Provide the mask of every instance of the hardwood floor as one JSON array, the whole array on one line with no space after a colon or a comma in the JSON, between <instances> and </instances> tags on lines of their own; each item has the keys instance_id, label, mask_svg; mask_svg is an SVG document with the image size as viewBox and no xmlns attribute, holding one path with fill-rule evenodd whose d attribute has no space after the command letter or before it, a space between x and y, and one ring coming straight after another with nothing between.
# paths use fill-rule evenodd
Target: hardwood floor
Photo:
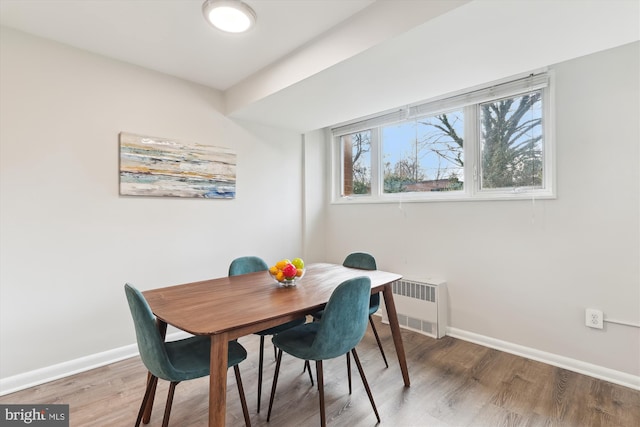
<instances>
[{"instance_id":1,"label":"hardwood floor","mask_svg":"<svg viewBox=\"0 0 640 427\"><path fill-rule=\"evenodd\" d=\"M507 426L636 427L640 425L640 392L569 371L449 337L438 340L402 330L412 386L404 388L389 329L374 316L390 365L386 369L370 329L357 349L361 359L382 419L381 425L406 427L439 426L459 426L482 427ZM1 397L0 403L64 403L70 405L70 425L75 427L94 426L133 426L144 391L146 370L138 357ZM253 427L294 427L319 425L318 396L307 375L302 372L303 364L300 360L284 355L271 421L266 423L269 396L275 363L271 349L266 350L262 408L260 414L256 413L258 349L259 337L250 335L239 340L250 354L240 367ZM324 363L325 391L328 424L333 427L375 426L376 419L356 370L353 365L353 395L348 395L345 358L338 358ZM183 382L177 386L170 425L176 427L207 426L208 378ZM243 426L244 422L232 370L228 374L227 426ZM167 382L160 380L150 426L160 426L168 387Z\"/></svg>"}]
</instances>

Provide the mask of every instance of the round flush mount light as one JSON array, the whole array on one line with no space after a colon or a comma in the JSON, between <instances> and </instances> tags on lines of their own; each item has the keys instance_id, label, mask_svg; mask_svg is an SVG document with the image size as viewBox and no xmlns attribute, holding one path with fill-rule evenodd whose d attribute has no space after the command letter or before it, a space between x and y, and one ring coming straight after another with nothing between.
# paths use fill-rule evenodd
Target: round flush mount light
<instances>
[{"instance_id":1,"label":"round flush mount light","mask_svg":"<svg viewBox=\"0 0 640 427\"><path fill-rule=\"evenodd\" d=\"M256 16L254 11L246 4L239 0L206 0L202 7L204 16L209 23L218 29L226 32L235 33L240 33L248 30L256 23Z\"/></svg>"}]
</instances>

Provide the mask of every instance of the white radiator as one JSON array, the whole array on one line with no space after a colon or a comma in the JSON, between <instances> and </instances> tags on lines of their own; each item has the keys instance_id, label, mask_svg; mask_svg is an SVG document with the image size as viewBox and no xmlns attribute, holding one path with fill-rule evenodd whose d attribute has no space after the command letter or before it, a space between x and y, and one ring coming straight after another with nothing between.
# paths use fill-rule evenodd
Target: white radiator
<instances>
[{"instance_id":1,"label":"white radiator","mask_svg":"<svg viewBox=\"0 0 640 427\"><path fill-rule=\"evenodd\" d=\"M440 338L446 335L447 317L447 291L446 282L429 278L420 280L401 279L392 284L395 305L400 326L436 338ZM381 300L382 322L388 324L388 317L385 305Z\"/></svg>"}]
</instances>

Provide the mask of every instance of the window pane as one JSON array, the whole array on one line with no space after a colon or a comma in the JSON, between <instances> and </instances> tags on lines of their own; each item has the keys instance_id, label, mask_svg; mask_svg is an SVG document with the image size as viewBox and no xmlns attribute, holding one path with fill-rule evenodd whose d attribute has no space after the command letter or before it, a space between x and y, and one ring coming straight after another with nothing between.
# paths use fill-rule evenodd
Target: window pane
<instances>
[{"instance_id":1,"label":"window pane","mask_svg":"<svg viewBox=\"0 0 640 427\"><path fill-rule=\"evenodd\" d=\"M371 131L369 130L341 136L342 157L343 169L343 188L342 195L346 196L367 194L371 194Z\"/></svg>"},{"instance_id":2,"label":"window pane","mask_svg":"<svg viewBox=\"0 0 640 427\"><path fill-rule=\"evenodd\" d=\"M536 91L530 93L487 103L480 104L481 144L481 189L513 188L518 187L543 188L543 139L542 116L542 91Z\"/></svg>"},{"instance_id":3,"label":"window pane","mask_svg":"<svg viewBox=\"0 0 640 427\"><path fill-rule=\"evenodd\" d=\"M384 176L384 193L413 192L450 191L463 190L464 174L464 161L463 144L464 118L462 109L444 114L419 118L412 121L382 127L382 152Z\"/></svg>"}]
</instances>

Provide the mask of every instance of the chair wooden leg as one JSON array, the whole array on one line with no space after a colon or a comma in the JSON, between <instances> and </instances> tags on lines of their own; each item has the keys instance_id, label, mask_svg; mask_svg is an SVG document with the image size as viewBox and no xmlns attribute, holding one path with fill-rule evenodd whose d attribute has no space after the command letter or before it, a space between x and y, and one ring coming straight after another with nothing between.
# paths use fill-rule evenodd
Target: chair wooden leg
<instances>
[{"instance_id":1,"label":"chair wooden leg","mask_svg":"<svg viewBox=\"0 0 640 427\"><path fill-rule=\"evenodd\" d=\"M152 380L152 378L156 378L149 390L149 396L146 401L145 407L143 412L142 423L147 424L149 423L153 407L153 403L154 401L157 383L157 377L155 377L148 371L147 379L148 385Z\"/></svg>"},{"instance_id":2,"label":"chair wooden leg","mask_svg":"<svg viewBox=\"0 0 640 427\"><path fill-rule=\"evenodd\" d=\"M175 391L175 388L179 382L172 382L171 381L166 404L164 415L162 427L168 427L169 420L171 411L172 403Z\"/></svg>"},{"instance_id":3,"label":"chair wooden leg","mask_svg":"<svg viewBox=\"0 0 640 427\"><path fill-rule=\"evenodd\" d=\"M260 413L261 399L261 394L263 374L263 370L264 348L264 335L261 335L260 338L259 361L258 381L257 404L257 413Z\"/></svg>"},{"instance_id":4,"label":"chair wooden leg","mask_svg":"<svg viewBox=\"0 0 640 427\"><path fill-rule=\"evenodd\" d=\"M135 425L135 427L139 427L145 413L146 407L147 409L147 404L151 395L151 392L155 390L158 378L154 376L149 373L147 380L147 384L144 397L139 410ZM143 423L147 424L149 420ZM149 412L149 418L150 416L150 410Z\"/></svg>"},{"instance_id":5,"label":"chair wooden leg","mask_svg":"<svg viewBox=\"0 0 640 427\"><path fill-rule=\"evenodd\" d=\"M364 386L369 398L370 402L372 406L378 422L379 424L381 421L374 400L363 370L358 356L354 347L351 351L353 355L355 361Z\"/></svg>"},{"instance_id":6,"label":"chair wooden leg","mask_svg":"<svg viewBox=\"0 0 640 427\"><path fill-rule=\"evenodd\" d=\"M319 394L320 411L321 423L321 427L326 427L325 404L324 394L323 373L323 369L322 360L316 361L317 378Z\"/></svg>"},{"instance_id":7,"label":"chair wooden leg","mask_svg":"<svg viewBox=\"0 0 640 427\"><path fill-rule=\"evenodd\" d=\"M251 427L251 424L244 392L239 368L238 364L234 366L234 371L237 385L245 422L246 427Z\"/></svg>"},{"instance_id":8,"label":"chair wooden leg","mask_svg":"<svg viewBox=\"0 0 640 427\"><path fill-rule=\"evenodd\" d=\"M349 352L347 352L346 355L347 367L348 381L349 395L353 394L352 393L352 388L351 369L351 361Z\"/></svg>"},{"instance_id":9,"label":"chair wooden leg","mask_svg":"<svg viewBox=\"0 0 640 427\"><path fill-rule=\"evenodd\" d=\"M381 353L386 367L387 368L389 367L380 339L376 328L373 319L371 315L369 317L369 321L373 331L376 340Z\"/></svg>"},{"instance_id":10,"label":"chair wooden leg","mask_svg":"<svg viewBox=\"0 0 640 427\"><path fill-rule=\"evenodd\" d=\"M274 375L271 393L267 418L267 422L269 422L276 389L277 381L279 374L279 372L282 356L283 351L280 349L278 353Z\"/></svg>"}]
</instances>

